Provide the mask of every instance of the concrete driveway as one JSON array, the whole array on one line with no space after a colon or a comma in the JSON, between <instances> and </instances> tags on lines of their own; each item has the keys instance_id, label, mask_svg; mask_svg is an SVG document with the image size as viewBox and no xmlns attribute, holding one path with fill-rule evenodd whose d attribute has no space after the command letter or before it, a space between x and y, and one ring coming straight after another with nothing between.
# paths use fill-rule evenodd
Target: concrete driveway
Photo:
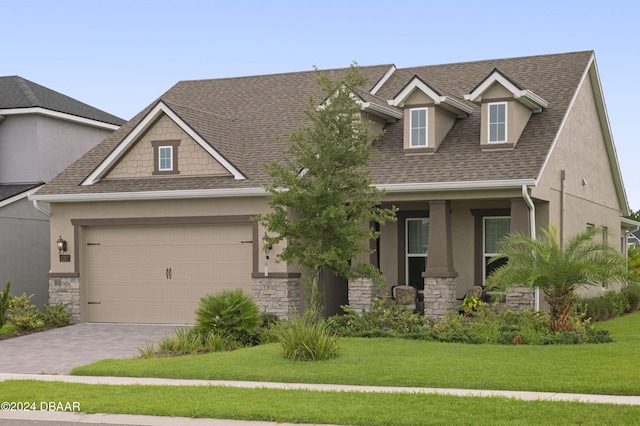
<instances>
[{"instance_id":1,"label":"concrete driveway","mask_svg":"<svg viewBox=\"0 0 640 426\"><path fill-rule=\"evenodd\" d=\"M83 323L52 330L0 341L0 373L68 374L73 368L107 358L130 358L138 356L137 348L156 341L169 334L173 334L176 326L170 325L115 324Z\"/></svg>"}]
</instances>

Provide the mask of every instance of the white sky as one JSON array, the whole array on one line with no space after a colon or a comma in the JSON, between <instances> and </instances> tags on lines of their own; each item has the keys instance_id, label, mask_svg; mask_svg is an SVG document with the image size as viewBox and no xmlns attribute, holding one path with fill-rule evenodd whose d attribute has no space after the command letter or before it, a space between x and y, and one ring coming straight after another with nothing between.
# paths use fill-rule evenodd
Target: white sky
<instances>
[{"instance_id":1,"label":"white sky","mask_svg":"<svg viewBox=\"0 0 640 426\"><path fill-rule=\"evenodd\" d=\"M215 78L310 70L315 65L322 69L344 67L356 60L360 65L393 64L400 67L589 50L595 51L610 122L630 206L634 210L640 209L640 157L638 153L639 116L633 105L640 101L640 32L640 3L628 0L603 2L562 0L514 1L408 1L404 0L374 1L324 0L318 3L299 0L252 1L140 0L0 0L0 28L4 38L0 48L0 75L18 75L128 120L180 80Z\"/></svg>"}]
</instances>

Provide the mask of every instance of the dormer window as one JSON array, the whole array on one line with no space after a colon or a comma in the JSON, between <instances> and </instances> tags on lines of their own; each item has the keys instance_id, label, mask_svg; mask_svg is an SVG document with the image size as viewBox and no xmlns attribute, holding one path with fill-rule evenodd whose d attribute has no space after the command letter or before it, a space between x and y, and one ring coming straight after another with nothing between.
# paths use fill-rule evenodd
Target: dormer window
<instances>
[{"instance_id":1,"label":"dormer window","mask_svg":"<svg viewBox=\"0 0 640 426\"><path fill-rule=\"evenodd\" d=\"M548 102L528 89L523 88L495 68L485 79L468 94L464 96L466 100L473 102L481 106L481 133L480 142L482 150L505 150L514 149L532 114L540 113L548 106Z\"/></svg>"},{"instance_id":2,"label":"dormer window","mask_svg":"<svg viewBox=\"0 0 640 426\"><path fill-rule=\"evenodd\" d=\"M173 171L173 146L162 146L158 148L159 154L159 160L158 171Z\"/></svg>"},{"instance_id":3,"label":"dormer window","mask_svg":"<svg viewBox=\"0 0 640 426\"><path fill-rule=\"evenodd\" d=\"M507 143L507 102L501 102L499 103L488 103L489 113L488 143Z\"/></svg>"},{"instance_id":4,"label":"dormer window","mask_svg":"<svg viewBox=\"0 0 640 426\"><path fill-rule=\"evenodd\" d=\"M153 141L151 142L154 154L154 166L153 175L178 174L178 147L180 144L180 140L171 140L167 141Z\"/></svg>"},{"instance_id":5,"label":"dormer window","mask_svg":"<svg viewBox=\"0 0 640 426\"><path fill-rule=\"evenodd\" d=\"M427 108L414 108L410 110L410 147L427 147Z\"/></svg>"}]
</instances>

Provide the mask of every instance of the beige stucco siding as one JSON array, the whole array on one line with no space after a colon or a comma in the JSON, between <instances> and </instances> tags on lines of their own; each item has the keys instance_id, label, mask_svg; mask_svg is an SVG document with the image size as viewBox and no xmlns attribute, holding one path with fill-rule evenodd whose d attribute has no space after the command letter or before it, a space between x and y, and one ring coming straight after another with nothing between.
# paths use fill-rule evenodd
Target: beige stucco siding
<instances>
[{"instance_id":1,"label":"beige stucco siding","mask_svg":"<svg viewBox=\"0 0 640 426\"><path fill-rule=\"evenodd\" d=\"M150 129L144 134L107 175L104 179L124 179L131 178L152 177L154 169L154 149L152 145L152 141L180 141L177 151L178 157L178 171L180 176L214 175L230 175L228 171L197 143L181 128L166 115L162 115Z\"/></svg>"},{"instance_id":2,"label":"beige stucco siding","mask_svg":"<svg viewBox=\"0 0 640 426\"><path fill-rule=\"evenodd\" d=\"M607 226L610 232L609 241L615 247L620 249L620 217L621 213L612 174L589 77L588 76L578 89L576 97L540 177L538 185L532 189L532 196L549 202L549 223L557 227L561 226L562 170L565 170L564 191L564 212L561 230L565 239L573 234L584 231L588 224Z\"/></svg>"}]
</instances>

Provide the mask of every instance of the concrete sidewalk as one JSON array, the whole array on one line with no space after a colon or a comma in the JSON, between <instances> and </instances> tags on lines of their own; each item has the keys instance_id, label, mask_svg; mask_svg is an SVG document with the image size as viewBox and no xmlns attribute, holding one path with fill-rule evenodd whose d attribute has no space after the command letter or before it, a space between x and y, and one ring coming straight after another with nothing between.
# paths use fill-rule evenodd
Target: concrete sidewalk
<instances>
[{"instance_id":1,"label":"concrete sidewalk","mask_svg":"<svg viewBox=\"0 0 640 426\"><path fill-rule=\"evenodd\" d=\"M245 388L255 388L297 390L371 392L436 394L458 396L472 396L489 397L494 396L512 398L523 400L573 401L589 403L598 403L640 405L640 396L627 396L546 392L462 389L402 387L368 386L325 384L285 383L273 382L228 381L220 380L196 380L122 377L83 376L26 374L0 373L0 382L7 380L35 380L55 382L118 385L133 385L192 386L221 386Z\"/></svg>"},{"instance_id":2,"label":"concrete sidewalk","mask_svg":"<svg viewBox=\"0 0 640 426\"><path fill-rule=\"evenodd\" d=\"M587 403L598 403L640 405L640 396L625 396L539 392L461 389L365 386L261 382L168 379L54 375L0 373L0 382L10 380L35 380L55 382L118 385L131 385L135 384L159 386L226 386L233 387L296 390L369 392L395 392L484 397L496 396L523 400L576 401ZM27 425L32 424L45 425L68 424L135 425L160 425L173 426L178 425L249 426L295 426L293 424L271 422L234 420L196 419L177 417L166 417L133 415L91 414L67 412L37 411L0 411L0 425ZM312 426L297 424L296 426Z\"/></svg>"}]
</instances>

